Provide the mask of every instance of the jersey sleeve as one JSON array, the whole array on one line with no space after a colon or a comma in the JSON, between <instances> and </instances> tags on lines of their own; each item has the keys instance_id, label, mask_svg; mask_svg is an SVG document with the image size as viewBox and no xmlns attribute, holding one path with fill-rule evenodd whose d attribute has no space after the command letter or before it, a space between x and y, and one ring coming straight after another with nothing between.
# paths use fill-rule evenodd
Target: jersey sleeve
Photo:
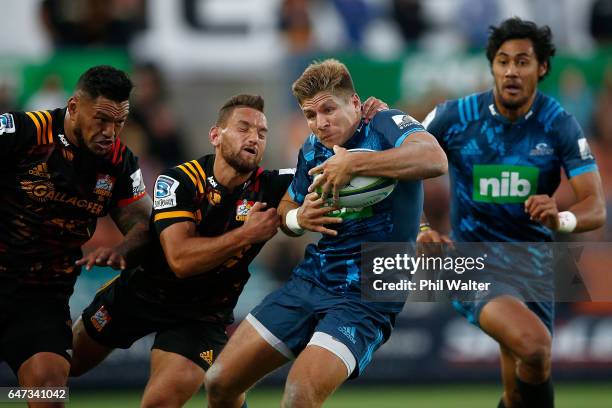
<instances>
[{"instance_id":1,"label":"jersey sleeve","mask_svg":"<svg viewBox=\"0 0 612 408\"><path fill-rule=\"evenodd\" d=\"M310 142L314 135L311 135L307 140L307 141L299 151L298 162L295 171L295 175L287 190L292 200L296 203L300 205L303 203L305 197L308 193L308 188L311 183L311 177L307 174L311 167L308 158L314 157L314 144Z\"/></svg>"},{"instance_id":2,"label":"jersey sleeve","mask_svg":"<svg viewBox=\"0 0 612 408\"><path fill-rule=\"evenodd\" d=\"M0 158L5 159L13 157L15 153L25 150L26 147L35 143L37 134L34 122L23 112L8 112L0 115Z\"/></svg>"},{"instance_id":3,"label":"jersey sleeve","mask_svg":"<svg viewBox=\"0 0 612 408\"><path fill-rule=\"evenodd\" d=\"M121 172L118 178L116 187L113 193L113 198L117 207L123 207L144 197L146 193L141 170L139 167L137 157L124 145L122 144L117 147L118 151L117 156L114 160L121 166Z\"/></svg>"},{"instance_id":4,"label":"jersey sleeve","mask_svg":"<svg viewBox=\"0 0 612 408\"><path fill-rule=\"evenodd\" d=\"M442 147L444 147L446 139L445 137L448 129L449 117L451 113L451 102L445 102L438 105L427 115L422 124L425 129L436 138Z\"/></svg>"},{"instance_id":5,"label":"jersey sleeve","mask_svg":"<svg viewBox=\"0 0 612 408\"><path fill-rule=\"evenodd\" d=\"M568 178L570 178L587 172L596 171L597 167L586 138L577 120L571 114L563 113L557 125L558 133L560 159L564 170Z\"/></svg>"},{"instance_id":6,"label":"jersey sleeve","mask_svg":"<svg viewBox=\"0 0 612 408\"><path fill-rule=\"evenodd\" d=\"M277 207L292 181L295 173L295 168L288 168L286 169L282 169L270 171L269 180L269 191L267 195L268 208L273 208Z\"/></svg>"},{"instance_id":7,"label":"jersey sleeve","mask_svg":"<svg viewBox=\"0 0 612 408\"><path fill-rule=\"evenodd\" d=\"M166 228L174 223L186 221L196 221L196 212L198 208L197 201L197 185L183 172L176 168L170 168L160 174L157 178L154 191L153 220L156 231L158 235Z\"/></svg>"},{"instance_id":8,"label":"jersey sleeve","mask_svg":"<svg viewBox=\"0 0 612 408\"><path fill-rule=\"evenodd\" d=\"M382 136L391 147L399 147L410 134L420 131L425 131L424 127L415 119L409 115L399 110L392 109L390 110L382 111L377 114L372 121L372 126L374 130Z\"/></svg>"}]
</instances>

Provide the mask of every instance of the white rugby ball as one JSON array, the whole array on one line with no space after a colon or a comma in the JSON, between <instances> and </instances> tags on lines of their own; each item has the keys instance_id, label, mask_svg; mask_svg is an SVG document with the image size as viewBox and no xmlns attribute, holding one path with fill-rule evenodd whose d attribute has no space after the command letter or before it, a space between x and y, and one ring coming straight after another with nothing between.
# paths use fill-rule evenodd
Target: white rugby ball
<instances>
[{"instance_id":1,"label":"white rugby ball","mask_svg":"<svg viewBox=\"0 0 612 408\"><path fill-rule=\"evenodd\" d=\"M338 206L346 208L359 208L371 206L385 199L392 193L397 183L397 180L383 177L359 176L351 178L350 182L339 191L339 201ZM347 150L353 154L361 152L370 152L375 150L359 148ZM321 194L321 189L319 188L316 190Z\"/></svg>"}]
</instances>

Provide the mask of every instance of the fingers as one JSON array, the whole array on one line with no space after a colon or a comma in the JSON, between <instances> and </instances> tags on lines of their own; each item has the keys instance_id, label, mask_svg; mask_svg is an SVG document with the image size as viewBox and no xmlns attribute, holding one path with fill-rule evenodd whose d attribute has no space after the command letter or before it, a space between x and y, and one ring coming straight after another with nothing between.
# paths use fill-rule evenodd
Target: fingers
<instances>
[{"instance_id":1,"label":"fingers","mask_svg":"<svg viewBox=\"0 0 612 408\"><path fill-rule=\"evenodd\" d=\"M257 201L259 202L255 202L253 206L250 208L249 213L254 212L262 211L267 205L267 203Z\"/></svg>"},{"instance_id":2,"label":"fingers","mask_svg":"<svg viewBox=\"0 0 612 408\"><path fill-rule=\"evenodd\" d=\"M313 228L314 233L315 232L318 232L323 234L333 236L337 236L338 234L339 233L335 230L327 228L321 225L322 226L317 226Z\"/></svg>"},{"instance_id":3,"label":"fingers","mask_svg":"<svg viewBox=\"0 0 612 408\"><path fill-rule=\"evenodd\" d=\"M75 264L78 266L83 266L84 264L85 269L89 271L95 264L96 257L96 253L91 253L87 255L76 261Z\"/></svg>"},{"instance_id":4,"label":"fingers","mask_svg":"<svg viewBox=\"0 0 612 408\"><path fill-rule=\"evenodd\" d=\"M114 269L118 269L122 270L126 268L126 262L124 258L124 257L117 253L112 253L108 258L106 265L111 267Z\"/></svg>"},{"instance_id":5,"label":"fingers","mask_svg":"<svg viewBox=\"0 0 612 408\"><path fill-rule=\"evenodd\" d=\"M323 167L325 163L324 163L310 169L308 173L309 176L312 176L316 174L322 174L324 169Z\"/></svg>"},{"instance_id":6,"label":"fingers","mask_svg":"<svg viewBox=\"0 0 612 408\"><path fill-rule=\"evenodd\" d=\"M326 181L326 177L321 173L316 176L315 177L312 184L308 187L308 192L311 193L316 191L316 189L323 185Z\"/></svg>"},{"instance_id":7,"label":"fingers","mask_svg":"<svg viewBox=\"0 0 612 408\"><path fill-rule=\"evenodd\" d=\"M374 116L380 111L388 109L388 105L382 101L374 97L369 97L362 105L362 117L367 124Z\"/></svg>"},{"instance_id":8,"label":"fingers","mask_svg":"<svg viewBox=\"0 0 612 408\"><path fill-rule=\"evenodd\" d=\"M533 195L528 198L524 203L525 211L531 215L538 205L542 205L540 204L553 200L547 195Z\"/></svg>"},{"instance_id":9,"label":"fingers","mask_svg":"<svg viewBox=\"0 0 612 408\"><path fill-rule=\"evenodd\" d=\"M101 266L108 266L114 269L125 269L127 265L126 261L122 254L110 248L98 248L97 250L86 255L75 262L75 265L84 267L87 271L91 270L94 265Z\"/></svg>"},{"instance_id":10,"label":"fingers","mask_svg":"<svg viewBox=\"0 0 612 408\"><path fill-rule=\"evenodd\" d=\"M443 243L450 244L452 245L453 243L452 239L450 239L450 237L446 235L441 235L441 240Z\"/></svg>"}]
</instances>

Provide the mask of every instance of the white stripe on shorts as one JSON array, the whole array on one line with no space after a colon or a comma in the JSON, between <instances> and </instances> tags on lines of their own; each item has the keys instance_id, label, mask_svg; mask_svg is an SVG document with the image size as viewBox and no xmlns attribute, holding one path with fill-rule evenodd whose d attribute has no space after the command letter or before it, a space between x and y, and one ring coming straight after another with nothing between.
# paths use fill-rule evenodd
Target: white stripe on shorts
<instances>
[{"instance_id":1,"label":"white stripe on shorts","mask_svg":"<svg viewBox=\"0 0 612 408\"><path fill-rule=\"evenodd\" d=\"M340 358L347 368L347 378L351 375L356 366L356 359L348 347L337 339L326 333L317 331L313 335L308 345L315 345L326 349Z\"/></svg>"},{"instance_id":2,"label":"white stripe on shorts","mask_svg":"<svg viewBox=\"0 0 612 408\"><path fill-rule=\"evenodd\" d=\"M284 356L291 360L295 359L295 357L290 349L286 345L286 344L279 339L272 333L260 322L250 313L245 318L255 329L263 339Z\"/></svg>"}]
</instances>

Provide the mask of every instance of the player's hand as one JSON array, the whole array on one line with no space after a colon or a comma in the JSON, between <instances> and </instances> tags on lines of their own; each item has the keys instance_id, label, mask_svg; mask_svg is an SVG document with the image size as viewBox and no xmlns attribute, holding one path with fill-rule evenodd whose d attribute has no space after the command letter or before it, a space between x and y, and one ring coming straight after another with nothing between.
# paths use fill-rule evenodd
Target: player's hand
<instances>
[{"instance_id":1,"label":"player's hand","mask_svg":"<svg viewBox=\"0 0 612 408\"><path fill-rule=\"evenodd\" d=\"M525 212L529 214L531 220L536 221L554 231L558 231L559 225L558 210L556 202L553 198L544 194L542 195L532 195L524 202Z\"/></svg>"},{"instance_id":2,"label":"player's hand","mask_svg":"<svg viewBox=\"0 0 612 408\"><path fill-rule=\"evenodd\" d=\"M251 243L257 243L264 242L272 238L277 233L280 226L280 217L275 208L270 208L265 211L266 203L256 202L250 209L242 228L246 239Z\"/></svg>"},{"instance_id":3,"label":"player's hand","mask_svg":"<svg viewBox=\"0 0 612 408\"><path fill-rule=\"evenodd\" d=\"M440 256L443 254L443 250L445 246L453 247L453 242L447 235L441 234L436 230L429 228L418 233L416 241L417 243L417 253L426 255L427 256Z\"/></svg>"},{"instance_id":4,"label":"player's hand","mask_svg":"<svg viewBox=\"0 0 612 408\"><path fill-rule=\"evenodd\" d=\"M337 231L326 227L326 225L333 224L338 224L342 222L342 218L329 216L329 213L339 208L332 206L326 206L324 200L315 192L307 194L302 205L298 210L297 219L300 226L304 229L333 236L337 236Z\"/></svg>"},{"instance_id":5,"label":"player's hand","mask_svg":"<svg viewBox=\"0 0 612 408\"><path fill-rule=\"evenodd\" d=\"M115 248L100 247L84 256L75 262L76 265L80 266L84 265L86 270L90 270L94 265L101 266L109 266L114 269L120 270L124 270L127 265L125 257L122 253Z\"/></svg>"},{"instance_id":6,"label":"player's hand","mask_svg":"<svg viewBox=\"0 0 612 408\"><path fill-rule=\"evenodd\" d=\"M370 97L362 104L361 109L362 117L367 124L378 112L389 109L389 107L386 103L379 99L375 97Z\"/></svg>"},{"instance_id":7,"label":"player's hand","mask_svg":"<svg viewBox=\"0 0 612 408\"><path fill-rule=\"evenodd\" d=\"M335 155L330 158L320 165L313 168L309 171L309 175L322 174L315 179L308 189L309 193L311 193L321 186L321 200L326 201L331 194L334 205L338 202L340 189L344 187L352 178L350 154L345 148L335 145L333 148Z\"/></svg>"}]
</instances>

